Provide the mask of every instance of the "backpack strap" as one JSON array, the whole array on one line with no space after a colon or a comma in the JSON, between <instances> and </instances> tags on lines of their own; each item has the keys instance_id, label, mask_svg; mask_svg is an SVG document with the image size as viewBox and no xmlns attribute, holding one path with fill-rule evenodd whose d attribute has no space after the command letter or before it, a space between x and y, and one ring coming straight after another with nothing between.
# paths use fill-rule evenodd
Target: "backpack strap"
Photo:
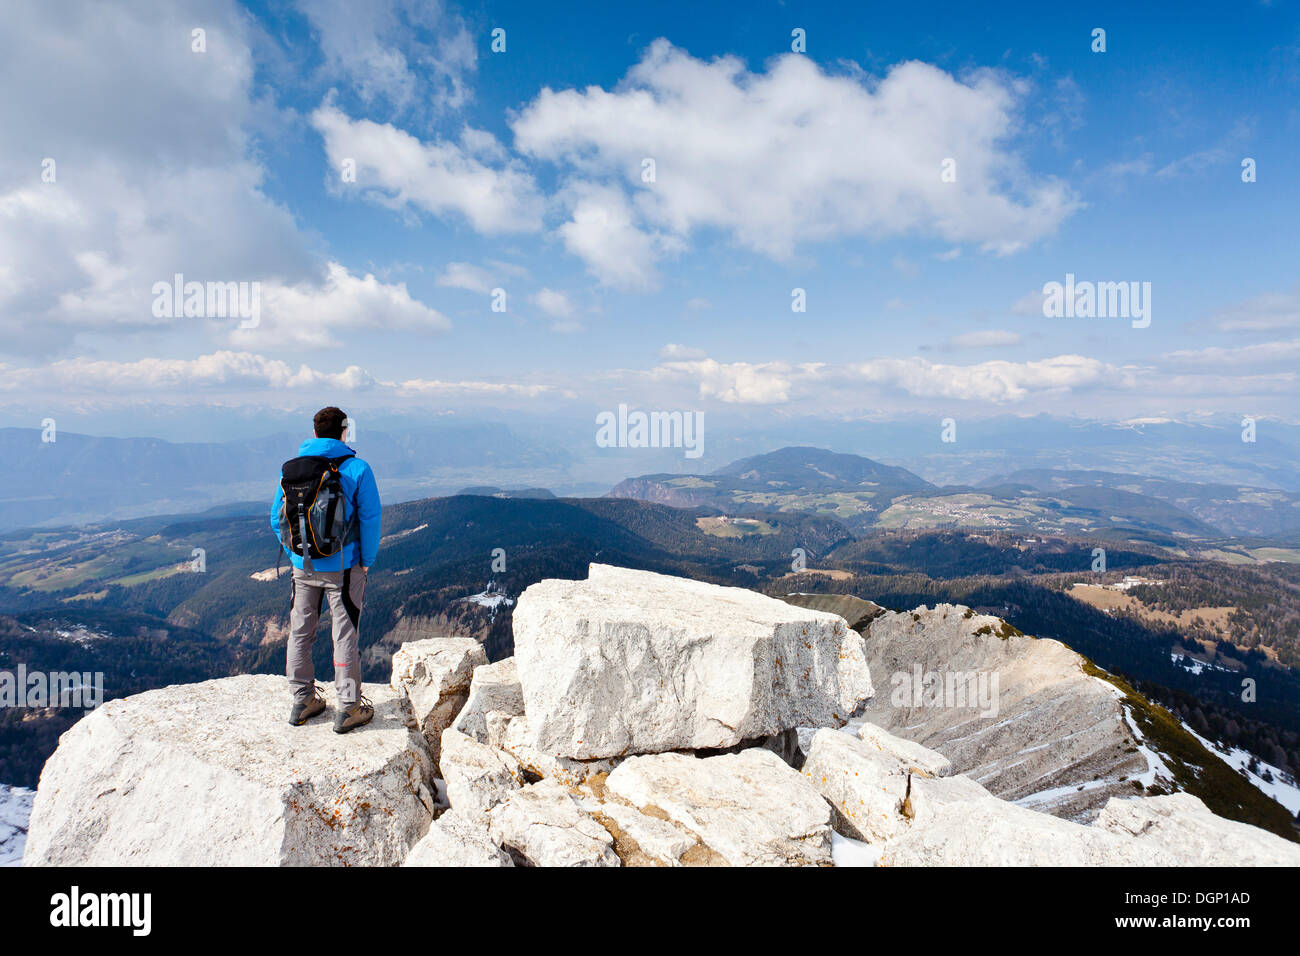
<instances>
[{"instance_id":1,"label":"backpack strap","mask_svg":"<svg viewBox=\"0 0 1300 956\"><path fill-rule=\"evenodd\" d=\"M340 566L340 573L346 576L345 560L344 553L351 529L358 521L357 508L354 506L342 538L339 544ZM356 456L354 451L347 454L329 460L331 469L337 474L340 465L345 461ZM327 527L332 525L334 503L332 500L326 521ZM347 586L345 581L343 589L345 594L347 593Z\"/></svg>"}]
</instances>

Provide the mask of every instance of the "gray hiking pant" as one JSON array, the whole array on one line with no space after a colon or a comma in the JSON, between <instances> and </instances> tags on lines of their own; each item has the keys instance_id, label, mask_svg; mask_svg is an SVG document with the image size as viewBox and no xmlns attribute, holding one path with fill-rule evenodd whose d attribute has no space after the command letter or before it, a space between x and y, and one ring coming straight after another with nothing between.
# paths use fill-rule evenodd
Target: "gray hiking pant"
<instances>
[{"instance_id":1,"label":"gray hiking pant","mask_svg":"<svg viewBox=\"0 0 1300 956\"><path fill-rule=\"evenodd\" d=\"M314 671L312 649L324 601L328 598L332 623L333 659L335 685L339 704L345 707L357 703L361 687L361 673L359 653L359 624L367 574L361 567L356 566L343 571L306 571L295 568L292 574L292 604L288 642L286 672L293 700L301 702L310 699L314 691Z\"/></svg>"}]
</instances>

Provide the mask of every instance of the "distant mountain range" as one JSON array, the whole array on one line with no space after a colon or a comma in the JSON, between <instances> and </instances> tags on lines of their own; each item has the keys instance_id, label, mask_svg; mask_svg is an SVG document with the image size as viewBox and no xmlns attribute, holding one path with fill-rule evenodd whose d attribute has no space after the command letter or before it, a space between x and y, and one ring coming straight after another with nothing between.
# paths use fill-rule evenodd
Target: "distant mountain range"
<instances>
[{"instance_id":1,"label":"distant mountain range","mask_svg":"<svg viewBox=\"0 0 1300 956\"><path fill-rule=\"evenodd\" d=\"M1035 533L1133 537L1161 547L1183 548L1190 541L1207 542L1238 535L1278 539L1300 534L1300 494L1241 486L1206 485L1106 472L1040 469L1020 471L982 484L938 487L904 468L886 465L866 458L807 447L790 447L735 462L706 475L654 474L623 480L609 492L611 497L632 498L680 507L701 507L736 513L805 513L837 518L854 533L875 527L906 529L946 528L1013 529Z\"/></svg>"},{"instance_id":2,"label":"distant mountain range","mask_svg":"<svg viewBox=\"0 0 1300 956\"><path fill-rule=\"evenodd\" d=\"M1222 416L1212 421L1147 420L1120 422L1065 420L1044 415L960 421L955 442L941 442L939 423L931 420L845 421L807 418L738 422L712 427L704 458L685 459L680 448L598 448L590 418L538 419L387 417L362 422L356 450L374 465L385 501L395 503L485 486L501 489L546 488L561 496L600 495L630 475L646 475L668 485L674 501L690 500L683 478L735 478L734 490L754 494L766 490L727 472L779 446L820 446L865 456L872 466L855 480L852 464L835 465L830 458L815 467L842 479L839 486L809 484L804 462L790 461L794 473L782 479L767 461L765 480L789 481L787 488L853 493L858 497L843 516L881 511L864 494L878 498L894 489L919 493L924 485L992 488L1011 475L1048 470L1134 475L1175 484L1194 480L1220 487L1300 494L1300 427L1274 421L1259 422L1257 443L1243 443L1238 419ZM169 420L168 434L194 435L194 441L97 437L76 433L70 422L88 422L69 413L69 425L47 444L38 428L0 428L0 449L9 479L0 491L0 529L86 523L162 514L193 513L231 502L268 499L277 469L306 436L299 430L217 442L202 437L254 426L233 413L186 427ZM1247 508L1192 508L1171 502L1226 533L1270 533L1294 527L1271 519L1292 514L1278 507L1274 516ZM904 510L886 521L914 525L919 517ZM1117 489L1167 497L1124 481ZM269 413L261 419L280 430L286 417ZM1096 484L1084 478L1070 485Z\"/></svg>"},{"instance_id":3,"label":"distant mountain range","mask_svg":"<svg viewBox=\"0 0 1300 956\"><path fill-rule=\"evenodd\" d=\"M0 456L12 478L0 494L0 530L49 524L76 524L118 518L201 511L218 504L264 498L269 503L282 462L294 456L305 435L279 434L251 440L181 443L142 438L104 438L59 431L53 443L42 442L40 429L0 428ZM367 430L359 449L377 471L386 500L398 501L449 493L468 479L483 473L558 476L571 457L559 446L522 437L503 424L438 424L421 431L395 434Z\"/></svg>"}]
</instances>

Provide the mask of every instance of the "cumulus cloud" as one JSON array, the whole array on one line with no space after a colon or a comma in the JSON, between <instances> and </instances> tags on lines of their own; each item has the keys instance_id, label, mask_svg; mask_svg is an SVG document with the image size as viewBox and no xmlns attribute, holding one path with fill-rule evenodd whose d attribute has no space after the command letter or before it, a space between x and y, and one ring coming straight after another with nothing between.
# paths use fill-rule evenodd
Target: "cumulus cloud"
<instances>
[{"instance_id":1,"label":"cumulus cloud","mask_svg":"<svg viewBox=\"0 0 1300 956\"><path fill-rule=\"evenodd\" d=\"M261 323L255 328L236 328L229 334L232 344L248 347L293 346L312 348L328 348L340 345L339 334L356 330L380 329L413 332L434 332L448 330L452 325L445 316L411 297L404 283L384 284L371 275L355 276L339 263L330 262L323 282L306 282L291 286L272 283L262 289Z\"/></svg>"},{"instance_id":2,"label":"cumulus cloud","mask_svg":"<svg viewBox=\"0 0 1300 956\"><path fill-rule=\"evenodd\" d=\"M664 250L678 247L677 242L660 234L642 229L638 224L632 205L622 191L615 187L582 182L574 185L567 193L571 206L571 218L557 230L567 250L584 261L590 274L603 284L622 290L641 291L654 287L658 280L656 264Z\"/></svg>"},{"instance_id":3,"label":"cumulus cloud","mask_svg":"<svg viewBox=\"0 0 1300 956\"><path fill-rule=\"evenodd\" d=\"M684 378L692 380L697 384L700 397L716 399L726 403L745 404L771 404L787 402L790 398L790 365L779 362L756 364L740 362L724 364L708 358L699 360L665 362L652 371L652 379Z\"/></svg>"},{"instance_id":4,"label":"cumulus cloud","mask_svg":"<svg viewBox=\"0 0 1300 956\"><path fill-rule=\"evenodd\" d=\"M488 132L465 128L458 141L424 142L393 125L351 118L327 99L311 116L311 123L323 138L325 149L340 188L356 188L369 199L400 211L423 211L439 217L463 217L476 231L486 234L533 232L541 229L542 199L532 176L516 161L503 160L499 144ZM355 165L356 187L343 182L339 174L347 160Z\"/></svg>"},{"instance_id":5,"label":"cumulus cloud","mask_svg":"<svg viewBox=\"0 0 1300 956\"><path fill-rule=\"evenodd\" d=\"M0 326L6 352L27 356L67 349L85 330L144 328L158 323L151 310L151 284L179 272L201 281L305 280L315 266L290 214L262 192L263 172L248 132L255 109L251 95L253 71L248 20L233 4L214 2L203 13L209 52L195 55L189 48L195 13L161 0L128 5L15 3L6 8L6 28L0 32L0 86L23 94L0 97L0 260ZM49 160L53 181L42 181L43 160Z\"/></svg>"},{"instance_id":6,"label":"cumulus cloud","mask_svg":"<svg viewBox=\"0 0 1300 956\"><path fill-rule=\"evenodd\" d=\"M768 362L764 363L722 363L710 358L664 361L649 374L653 381L687 380L695 384L701 397L739 404L782 404L793 401L842 400L846 394L861 396L867 386L879 395L898 394L919 398L940 398L1000 405L1051 396L1058 397L1100 386L1122 389L1136 386L1138 370L1112 365L1074 354L1024 362L992 361L964 365L932 362L919 357L883 358L848 364Z\"/></svg>"},{"instance_id":7,"label":"cumulus cloud","mask_svg":"<svg viewBox=\"0 0 1300 956\"><path fill-rule=\"evenodd\" d=\"M893 387L915 397L937 397L990 402L996 404L1021 401L1039 395L1068 392L1103 385L1130 387L1134 377L1132 371L1079 355L1064 355L1035 361L1015 362L997 360L968 365L934 363L918 357L877 359L851 366L852 372L863 381L877 385Z\"/></svg>"},{"instance_id":8,"label":"cumulus cloud","mask_svg":"<svg viewBox=\"0 0 1300 956\"><path fill-rule=\"evenodd\" d=\"M811 59L794 54L776 58L765 73L750 72L735 56L702 61L660 39L615 89L543 90L511 122L518 150L572 168L588 190L571 204L586 203L585 220L597 205L613 222L619 246L640 256L634 280L645 281L650 267L640 258L653 252L655 233L685 238L695 229L719 228L741 245L776 258L789 258L799 243L853 236L929 235L951 242L971 243L996 253L1010 253L1052 232L1079 204L1066 185L1050 177L1030 177L1010 145L1018 129L1019 86L1000 74L985 70L961 79L919 61L898 64L880 80L828 74ZM565 241L602 278L617 267L598 241L576 242ZM957 182L941 182L941 164L950 157L956 161ZM644 158L656 161L655 182L641 182ZM608 187L597 202L589 198L596 182Z\"/></svg>"}]
</instances>

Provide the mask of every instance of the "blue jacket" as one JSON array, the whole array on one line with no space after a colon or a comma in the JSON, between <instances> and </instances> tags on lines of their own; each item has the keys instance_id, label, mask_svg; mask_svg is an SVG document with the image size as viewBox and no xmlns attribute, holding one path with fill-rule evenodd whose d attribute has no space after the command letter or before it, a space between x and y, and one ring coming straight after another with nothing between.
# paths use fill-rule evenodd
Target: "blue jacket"
<instances>
[{"instance_id":1,"label":"blue jacket","mask_svg":"<svg viewBox=\"0 0 1300 956\"><path fill-rule=\"evenodd\" d=\"M375 564L381 535L381 503L375 477L369 465L363 460L353 457L340 464L339 475L345 498L344 521L350 521L355 511L359 519L360 541L345 544L342 555L343 567L351 567L360 564L369 568ZM298 451L298 456L321 456L334 458L351 453L352 449L342 442L331 438L313 438L303 442ZM279 512L284 490L278 483L270 514L271 527L279 539ZM318 571L339 570L339 557L335 557L312 562ZM303 557L284 547L295 568L303 569Z\"/></svg>"}]
</instances>

